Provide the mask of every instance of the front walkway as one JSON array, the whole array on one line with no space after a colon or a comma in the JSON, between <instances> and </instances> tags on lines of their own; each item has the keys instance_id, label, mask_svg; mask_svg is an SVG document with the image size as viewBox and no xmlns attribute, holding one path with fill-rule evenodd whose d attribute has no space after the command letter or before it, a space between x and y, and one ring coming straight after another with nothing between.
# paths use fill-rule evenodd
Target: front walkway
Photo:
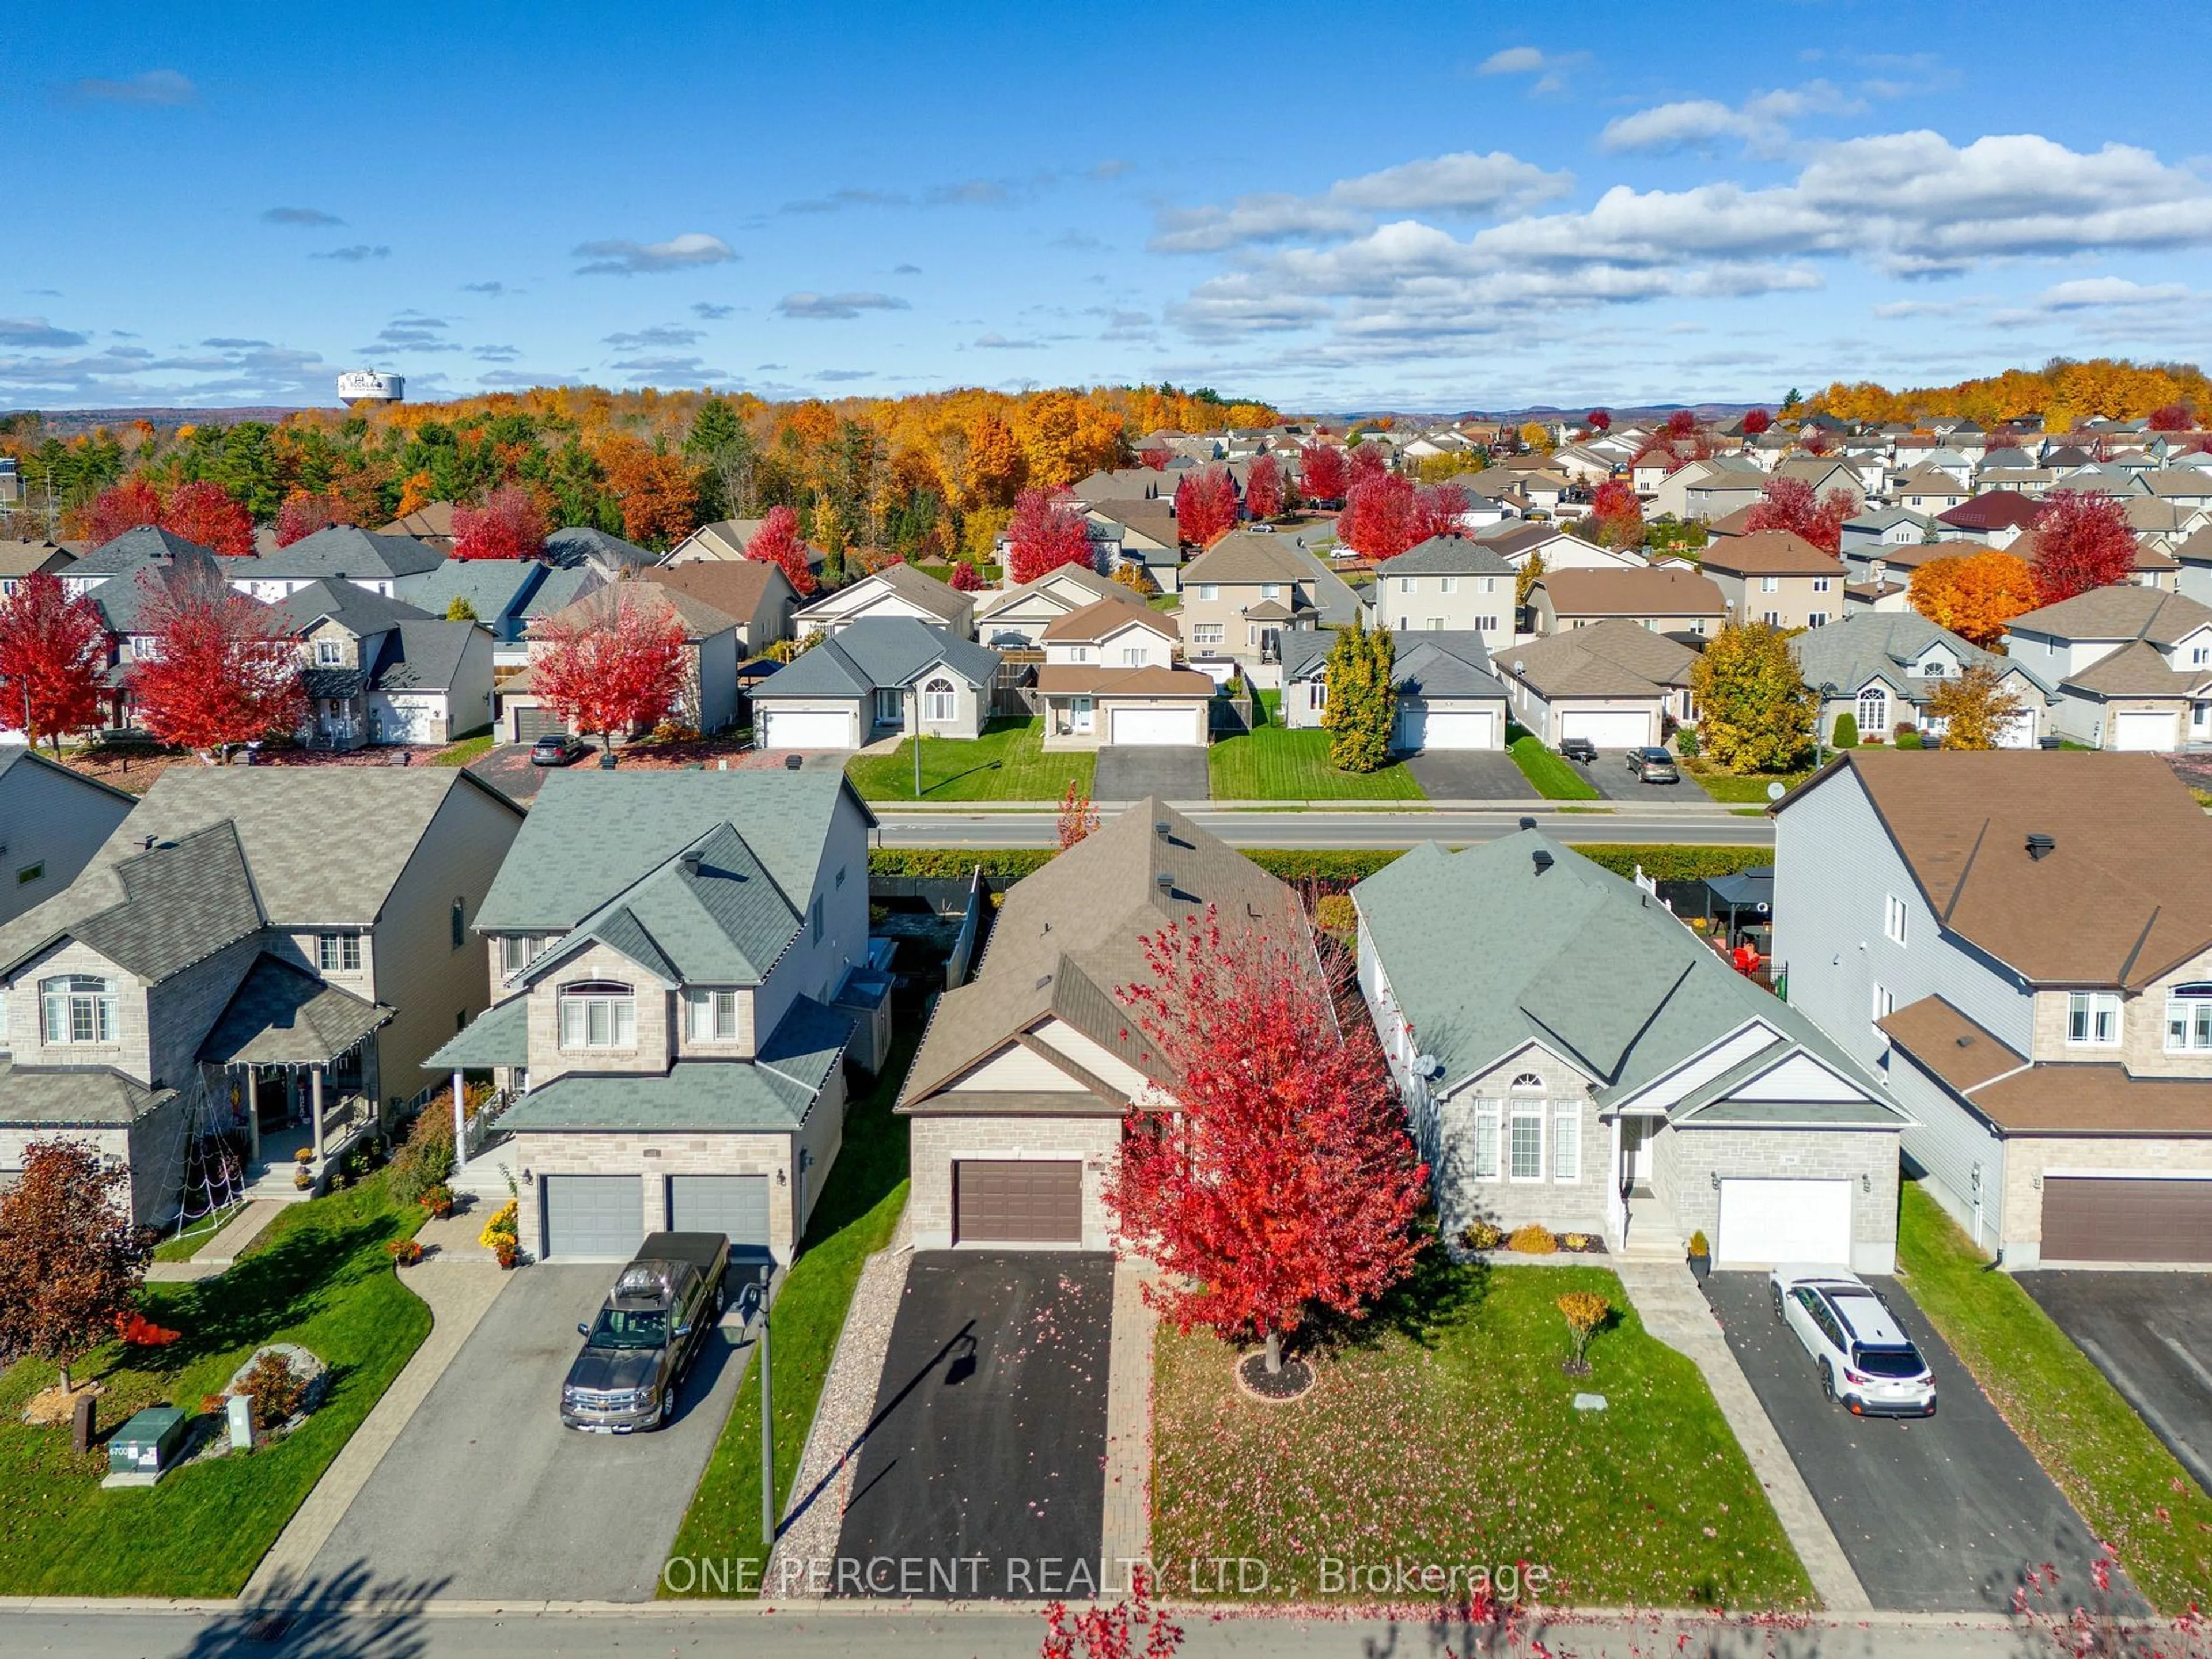
<instances>
[{"instance_id":1,"label":"front walkway","mask_svg":"<svg viewBox=\"0 0 2212 1659\"><path fill-rule=\"evenodd\" d=\"M148 1282L192 1282L216 1276L234 1264L238 1257L286 1207L281 1201L257 1199L249 1202L189 1259L180 1261L156 1261L149 1266L146 1276Z\"/></svg>"},{"instance_id":2,"label":"front walkway","mask_svg":"<svg viewBox=\"0 0 2212 1659\"><path fill-rule=\"evenodd\" d=\"M1619 1255L1609 1260L1649 1334L1691 1358L1704 1376L1827 1611L1852 1613L1871 1608L1871 1601L1731 1350L1718 1322L1687 1267L1680 1258L1662 1263Z\"/></svg>"},{"instance_id":3,"label":"front walkway","mask_svg":"<svg viewBox=\"0 0 2212 1659\"><path fill-rule=\"evenodd\" d=\"M1124 1594L1129 1589L1131 1566L1142 1563L1150 1570L1151 1476L1152 1467L1152 1347L1158 1317L1145 1298L1144 1287L1158 1273L1150 1263L1116 1259L1114 1276L1111 1334L1109 1341L1105 1486L1100 1586L1102 1595Z\"/></svg>"}]
</instances>

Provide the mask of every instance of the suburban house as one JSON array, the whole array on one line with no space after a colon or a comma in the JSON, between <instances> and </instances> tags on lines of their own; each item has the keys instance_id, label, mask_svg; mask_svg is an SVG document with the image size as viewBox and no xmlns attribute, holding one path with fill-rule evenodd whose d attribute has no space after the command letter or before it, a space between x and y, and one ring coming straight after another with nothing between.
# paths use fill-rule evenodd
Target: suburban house
<instances>
[{"instance_id":1,"label":"suburban house","mask_svg":"<svg viewBox=\"0 0 2212 1659\"><path fill-rule=\"evenodd\" d=\"M599 584L553 616L565 624L585 628L613 614L624 595L656 597L665 602L684 628L685 662L682 690L667 718L708 733L726 730L738 720L738 665L745 656L739 618L684 589L653 580L660 573L653 570L617 584ZM502 678L499 687L499 723L507 741L528 742L555 728L550 712L543 704L530 669ZM542 642L532 642L529 655L534 660L545 648ZM617 741L631 734L618 732L612 735Z\"/></svg>"},{"instance_id":2,"label":"suburban house","mask_svg":"<svg viewBox=\"0 0 2212 1659\"><path fill-rule=\"evenodd\" d=\"M1431 1178L1446 1240L1478 1221L1601 1234L1613 1249L1679 1257L1692 1231L1705 1232L1717 1264L1742 1267L1805 1261L1885 1274L1894 1267L1899 1134L1909 1121L1877 1080L1803 1014L1746 978L1661 903L1648 884L1625 880L1532 829L1455 854L1425 843L1356 885L1358 979Z\"/></svg>"},{"instance_id":3,"label":"suburban house","mask_svg":"<svg viewBox=\"0 0 2212 1659\"><path fill-rule=\"evenodd\" d=\"M149 1225L174 1215L188 1180L200 1194L304 1197L289 1172L302 1149L312 1187L353 1141L398 1120L421 1091L420 1063L487 1002L482 964L465 934L522 823L522 809L463 769L173 768L166 772L67 890L0 926L0 988L8 1058L0 1060L0 1182L21 1166L25 1144L60 1136L88 1139L129 1172L131 1213Z\"/></svg>"},{"instance_id":4,"label":"suburban house","mask_svg":"<svg viewBox=\"0 0 2212 1659\"><path fill-rule=\"evenodd\" d=\"M1001 659L998 653L959 635L906 617L870 617L831 632L752 689L757 746L769 750L856 750L880 738L905 734L974 739L988 720Z\"/></svg>"},{"instance_id":5,"label":"suburban house","mask_svg":"<svg viewBox=\"0 0 2212 1659\"><path fill-rule=\"evenodd\" d=\"M1507 690L1495 673L1485 635L1467 630L1425 631L1395 635L1392 683L1396 699L1393 746L1403 752L1504 749ZM1321 727L1328 698L1327 660L1337 636L1334 631L1293 635L1285 643L1281 710L1285 726L1299 729Z\"/></svg>"},{"instance_id":6,"label":"suburban house","mask_svg":"<svg viewBox=\"0 0 2212 1659\"><path fill-rule=\"evenodd\" d=\"M498 1116L472 1134L466 1180L492 1192L515 1183L523 1245L544 1261L626 1261L648 1233L666 1229L723 1231L736 1249L789 1261L841 1146L846 1098L843 1066L854 1018L833 1005L869 973L867 836L876 819L838 771L606 772L588 769L550 775L472 925L489 940L489 962L471 952L479 996L489 981L496 1004L425 1062L450 1078L459 1097L465 1072L490 1068L502 1091Z\"/></svg>"},{"instance_id":7,"label":"suburban house","mask_svg":"<svg viewBox=\"0 0 2212 1659\"><path fill-rule=\"evenodd\" d=\"M975 595L961 592L910 565L902 562L890 564L840 589L819 595L793 614L792 624L795 636L802 640L816 631L831 635L862 619L903 618L947 629L964 639L975 639Z\"/></svg>"},{"instance_id":8,"label":"suburban house","mask_svg":"<svg viewBox=\"0 0 2212 1659\"><path fill-rule=\"evenodd\" d=\"M561 568L536 560L450 560L435 568L398 580L397 598L435 618L444 618L459 600L492 635L495 666L520 666L527 660L526 633L531 624L542 616L550 615L605 584L596 573L586 568Z\"/></svg>"},{"instance_id":9,"label":"suburban house","mask_svg":"<svg viewBox=\"0 0 2212 1659\"><path fill-rule=\"evenodd\" d=\"M1458 535L1434 536L1376 567L1370 623L1404 634L1424 629L1478 633L1487 647L1495 649L1510 641L1513 632L1516 586L1516 569L1491 546Z\"/></svg>"},{"instance_id":10,"label":"suburban house","mask_svg":"<svg viewBox=\"0 0 2212 1659\"><path fill-rule=\"evenodd\" d=\"M493 640L489 631L474 622L445 620L348 580L314 581L295 588L271 608L276 619L300 643L310 714L301 737L312 747L347 750L370 744L450 743L460 735L489 726L492 720Z\"/></svg>"},{"instance_id":11,"label":"suburban house","mask_svg":"<svg viewBox=\"0 0 2212 1659\"><path fill-rule=\"evenodd\" d=\"M1349 626L1362 610L1359 597L1315 556L1273 532L1247 529L1225 535L1182 569L1180 619L1187 650L1194 660L1230 659L1249 668L1278 662L1285 634L1323 626Z\"/></svg>"},{"instance_id":12,"label":"suburban house","mask_svg":"<svg viewBox=\"0 0 2212 1659\"><path fill-rule=\"evenodd\" d=\"M346 581L387 599L398 597L401 580L435 569L447 560L447 552L404 535L368 532L352 525L331 525L267 556L224 561L225 574L237 590L265 603L275 603L312 584Z\"/></svg>"},{"instance_id":13,"label":"suburban house","mask_svg":"<svg viewBox=\"0 0 2212 1659\"><path fill-rule=\"evenodd\" d=\"M100 586L119 577L134 580L143 571L172 569L179 560L218 559L213 550L168 531L143 525L126 531L88 551L60 571L61 580L67 598L82 598Z\"/></svg>"},{"instance_id":14,"label":"suburban house","mask_svg":"<svg viewBox=\"0 0 2212 1659\"><path fill-rule=\"evenodd\" d=\"M1719 588L1730 620L1741 623L1759 622L1785 629L1818 629L1841 616L1847 572L1842 559L1786 531L1761 531L1713 542L1701 552L1703 574Z\"/></svg>"},{"instance_id":15,"label":"suburban house","mask_svg":"<svg viewBox=\"0 0 2212 1659\"><path fill-rule=\"evenodd\" d=\"M1216 915L1225 932L1247 929L1298 949L1311 937L1302 907L1291 888L1156 799L1138 802L1007 890L975 978L939 997L896 1111L910 1121L911 1188L907 1213L916 1247L1017 1246L1108 1249L1114 1241L1102 1193L1131 1109L1171 1109L1173 1085L1117 991L1149 975L1142 939L1180 922Z\"/></svg>"},{"instance_id":16,"label":"suburban house","mask_svg":"<svg viewBox=\"0 0 2212 1659\"><path fill-rule=\"evenodd\" d=\"M1579 569L1549 570L1532 585L1527 600L1528 631L1539 636L1556 635L1614 620L1626 620L1656 633L1703 635L1717 633L1728 617L1727 603L1717 583L1692 569L1668 566L1615 570Z\"/></svg>"},{"instance_id":17,"label":"suburban house","mask_svg":"<svg viewBox=\"0 0 2212 1659\"><path fill-rule=\"evenodd\" d=\"M1045 628L1058 618L1101 600L1117 600L1133 607L1143 607L1145 599L1129 587L1077 563L1060 567L1031 580L983 597L975 613L975 635L982 644L1000 650L1036 647Z\"/></svg>"},{"instance_id":18,"label":"suburban house","mask_svg":"<svg viewBox=\"0 0 2212 1659\"><path fill-rule=\"evenodd\" d=\"M1701 472L1686 479L1682 487L1683 506L1680 516L1686 520L1710 522L1758 503L1764 496L1770 481L1764 470L1748 458L1723 455L1705 462Z\"/></svg>"},{"instance_id":19,"label":"suburban house","mask_svg":"<svg viewBox=\"0 0 2212 1659\"><path fill-rule=\"evenodd\" d=\"M734 628L734 643L740 661L758 656L776 641L792 637L791 618L799 598L783 568L772 563L748 560L732 562L701 562L682 566L660 566L640 572L635 580L659 586L674 599L678 595L729 617Z\"/></svg>"},{"instance_id":20,"label":"suburban house","mask_svg":"<svg viewBox=\"0 0 2212 1659\"><path fill-rule=\"evenodd\" d=\"M2097 588L2016 617L2008 624L2008 654L2057 691L2052 727L2062 736L2094 748L2167 751L2212 744L2212 606L2165 589L2124 584Z\"/></svg>"},{"instance_id":21,"label":"suburban house","mask_svg":"<svg viewBox=\"0 0 2212 1659\"><path fill-rule=\"evenodd\" d=\"M1961 506L1972 498L1975 490L1953 472L1923 465L1916 467L1893 483L1890 491L1892 504L1936 516Z\"/></svg>"},{"instance_id":22,"label":"suburban house","mask_svg":"<svg viewBox=\"0 0 2212 1659\"><path fill-rule=\"evenodd\" d=\"M1903 1148L1929 1192L2002 1265L2212 1263L2212 823L2164 762L2150 755L1948 751L1929 756L1852 752L1802 786L1777 807L1776 960L1789 963L1790 1001L1864 1062L1883 1069L1911 1118Z\"/></svg>"},{"instance_id":23,"label":"suburban house","mask_svg":"<svg viewBox=\"0 0 2212 1659\"><path fill-rule=\"evenodd\" d=\"M573 526L553 531L546 538L541 557L558 568L588 570L605 582L611 584L659 563L659 556L642 547L591 526Z\"/></svg>"},{"instance_id":24,"label":"suburban house","mask_svg":"<svg viewBox=\"0 0 2212 1659\"><path fill-rule=\"evenodd\" d=\"M1662 744L1669 721L1692 725L1697 717L1689 682L1698 653L1688 646L1636 622L1615 618L1516 643L1493 664L1507 690L1512 719L1552 748L1572 738L1586 739L1599 749L1619 750Z\"/></svg>"},{"instance_id":25,"label":"suburban house","mask_svg":"<svg viewBox=\"0 0 2212 1659\"><path fill-rule=\"evenodd\" d=\"M1878 556L1881 550L1919 544L1935 532L1936 517L1897 506L1868 510L1844 521L1840 527L1840 554L1851 567L1854 578L1865 580L1864 562L1868 556Z\"/></svg>"},{"instance_id":26,"label":"suburban house","mask_svg":"<svg viewBox=\"0 0 2212 1659\"><path fill-rule=\"evenodd\" d=\"M669 567L688 566L693 563L741 561L748 558L747 549L766 520L761 518L737 518L716 521L700 526L672 548L661 562ZM805 544L808 568L818 581L826 562L825 551L810 543Z\"/></svg>"},{"instance_id":27,"label":"suburban house","mask_svg":"<svg viewBox=\"0 0 2212 1659\"><path fill-rule=\"evenodd\" d=\"M2212 606L2212 526L2207 526L2176 545L2171 554L2176 562L2175 590L2203 605Z\"/></svg>"},{"instance_id":28,"label":"suburban house","mask_svg":"<svg viewBox=\"0 0 2212 1659\"><path fill-rule=\"evenodd\" d=\"M74 562L76 556L67 548L47 540L22 538L0 538L0 600L14 596L20 581L31 575L43 574L58 574Z\"/></svg>"},{"instance_id":29,"label":"suburban house","mask_svg":"<svg viewBox=\"0 0 2212 1659\"><path fill-rule=\"evenodd\" d=\"M1210 701L1216 687L1212 677L1175 665L1181 638L1174 618L1111 599L1097 600L1048 623L1040 637L1045 661L1037 671L1036 685L1046 749L1091 749L1109 744L1202 746L1210 741Z\"/></svg>"},{"instance_id":30,"label":"suburban house","mask_svg":"<svg viewBox=\"0 0 2212 1659\"><path fill-rule=\"evenodd\" d=\"M20 744L0 748L0 925L67 889L137 803L137 797L102 783ZM0 1016L0 1035L4 1035L4 1016Z\"/></svg>"},{"instance_id":31,"label":"suburban house","mask_svg":"<svg viewBox=\"0 0 2212 1659\"><path fill-rule=\"evenodd\" d=\"M1824 741L1832 742L1837 717L1850 713L1861 738L1887 738L1898 726L1911 725L1926 735L1941 735L1945 723L1927 714L1933 694L1972 667L1984 666L1999 672L2001 689L2018 698L2021 708L1997 738L2000 748L2034 748L2048 727L2051 690L2021 662L1979 648L1913 611L1856 612L1820 629L1794 635L1786 642L1806 684L1820 694L1819 730Z\"/></svg>"},{"instance_id":32,"label":"suburban house","mask_svg":"<svg viewBox=\"0 0 2212 1659\"><path fill-rule=\"evenodd\" d=\"M1518 574L1534 559L1540 560L1544 570L1643 568L1646 562L1636 550L1607 547L1567 533L1549 524L1531 523L1516 519L1504 520L1479 531L1470 538L1498 555Z\"/></svg>"},{"instance_id":33,"label":"suburban house","mask_svg":"<svg viewBox=\"0 0 2212 1659\"><path fill-rule=\"evenodd\" d=\"M1170 501L1118 501L1113 502L1110 513L1090 508L1085 516L1105 532L1099 544L1112 546L1115 568L1132 565L1143 570L1164 593L1178 590L1182 556L1180 532Z\"/></svg>"},{"instance_id":34,"label":"suburban house","mask_svg":"<svg viewBox=\"0 0 2212 1659\"><path fill-rule=\"evenodd\" d=\"M380 528L376 533L408 537L449 554L458 538L453 518L456 504L449 500L429 501Z\"/></svg>"},{"instance_id":35,"label":"suburban house","mask_svg":"<svg viewBox=\"0 0 2212 1659\"><path fill-rule=\"evenodd\" d=\"M1946 540L1966 540L2001 550L2010 548L2032 526L2042 506L2025 495L2002 489L1987 491L1936 515L1937 534Z\"/></svg>"}]
</instances>

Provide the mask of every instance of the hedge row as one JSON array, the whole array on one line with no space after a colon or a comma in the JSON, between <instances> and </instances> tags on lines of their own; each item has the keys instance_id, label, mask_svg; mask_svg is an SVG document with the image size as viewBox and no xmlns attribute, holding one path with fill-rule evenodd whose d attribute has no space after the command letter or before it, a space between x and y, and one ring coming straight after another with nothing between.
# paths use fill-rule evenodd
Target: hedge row
<instances>
[{"instance_id":1,"label":"hedge row","mask_svg":"<svg viewBox=\"0 0 2212 1659\"><path fill-rule=\"evenodd\" d=\"M1660 881L1692 881L1733 874L1773 861L1771 848L1745 846L1588 844L1572 849L1626 878L1639 865L1647 877ZM1012 880L1034 872L1055 854L1049 848L878 848L870 854L870 872L875 877L963 878L979 863L988 878ZM1352 883L1374 873L1401 855L1395 849L1248 849L1246 855L1278 878L1290 882Z\"/></svg>"}]
</instances>

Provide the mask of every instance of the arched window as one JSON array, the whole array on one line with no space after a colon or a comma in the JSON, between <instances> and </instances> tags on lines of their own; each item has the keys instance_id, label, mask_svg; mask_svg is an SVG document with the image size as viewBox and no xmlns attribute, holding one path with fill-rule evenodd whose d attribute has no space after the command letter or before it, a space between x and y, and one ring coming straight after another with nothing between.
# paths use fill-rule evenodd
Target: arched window
<instances>
[{"instance_id":1,"label":"arched window","mask_svg":"<svg viewBox=\"0 0 2212 1659\"><path fill-rule=\"evenodd\" d=\"M1862 691L1857 699L1857 723L1862 735L1881 735L1888 730L1887 695L1881 687L1869 687Z\"/></svg>"},{"instance_id":2,"label":"arched window","mask_svg":"<svg viewBox=\"0 0 2212 1659\"><path fill-rule=\"evenodd\" d=\"M611 981L580 981L563 987L559 993L560 1042L563 1049L605 1048L631 1048L635 1047L635 1000L631 986Z\"/></svg>"},{"instance_id":3,"label":"arched window","mask_svg":"<svg viewBox=\"0 0 2212 1659\"><path fill-rule=\"evenodd\" d=\"M117 1041L117 997L113 981L100 976L78 974L57 976L40 981L45 1038L46 1044L108 1044Z\"/></svg>"},{"instance_id":4,"label":"arched window","mask_svg":"<svg viewBox=\"0 0 2212 1659\"><path fill-rule=\"evenodd\" d=\"M1534 1074L1524 1073L1516 1077L1510 1087L1514 1092L1541 1093L1545 1086L1541 1079Z\"/></svg>"},{"instance_id":5,"label":"arched window","mask_svg":"<svg viewBox=\"0 0 2212 1659\"><path fill-rule=\"evenodd\" d=\"M954 686L949 679L940 676L927 682L922 692L923 720L934 723L950 722L956 718L957 696Z\"/></svg>"}]
</instances>

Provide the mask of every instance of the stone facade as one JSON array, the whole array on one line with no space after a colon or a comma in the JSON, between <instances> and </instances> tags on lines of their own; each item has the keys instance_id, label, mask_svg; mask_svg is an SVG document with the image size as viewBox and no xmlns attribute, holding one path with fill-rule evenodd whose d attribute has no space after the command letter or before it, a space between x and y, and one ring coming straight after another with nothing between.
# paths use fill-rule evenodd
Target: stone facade
<instances>
[{"instance_id":1,"label":"stone facade","mask_svg":"<svg viewBox=\"0 0 2212 1659\"><path fill-rule=\"evenodd\" d=\"M2006 1142L2003 1175L2002 1258L2007 1269L2025 1270L2041 1265L2043 1178L2046 1176L2103 1176L2196 1174L2212 1176L2212 1141L2139 1138L2117 1139L2010 1137Z\"/></svg>"},{"instance_id":2,"label":"stone facade","mask_svg":"<svg viewBox=\"0 0 2212 1659\"><path fill-rule=\"evenodd\" d=\"M1083 1160L1083 1249L1111 1249L1110 1219L1103 1201L1103 1189L1121 1139L1120 1117L990 1116L959 1115L938 1116L915 1115L910 1121L911 1182L907 1214L916 1249L944 1249L954 1245L953 1165L959 1158Z\"/></svg>"},{"instance_id":3,"label":"stone facade","mask_svg":"<svg viewBox=\"0 0 2212 1659\"><path fill-rule=\"evenodd\" d=\"M1701 1230L1717 1252L1728 1248L1720 1227L1720 1182L1730 1179L1846 1180L1851 1187L1851 1267L1855 1272L1886 1274L1894 1271L1898 1206L1898 1134L1893 1130L1746 1128L1670 1125L1658 1133L1652 1146L1654 1191L1671 1207L1682 1237ZM1764 1266L1770 1263L1732 1262L1717 1255L1717 1265Z\"/></svg>"},{"instance_id":4,"label":"stone facade","mask_svg":"<svg viewBox=\"0 0 2212 1659\"><path fill-rule=\"evenodd\" d=\"M1514 1056L1435 1104L1435 1126L1416 1138L1432 1169L1431 1180L1446 1239L1455 1239L1469 1223L1484 1219L1509 1231L1534 1222L1554 1231L1605 1234L1613 1156L1611 1125L1601 1121L1586 1081L1561 1059L1534 1047ZM1534 1108L1540 1133L1540 1177L1516 1180L1510 1173L1508 1144L1513 1112ZM1498 1126L1494 1176L1476 1174L1477 1115L1486 1106L1495 1109ZM1571 1110L1577 1134L1572 1180L1559 1178L1560 1109ZM1513 1086L1524 1079L1534 1079L1539 1087Z\"/></svg>"}]
</instances>

